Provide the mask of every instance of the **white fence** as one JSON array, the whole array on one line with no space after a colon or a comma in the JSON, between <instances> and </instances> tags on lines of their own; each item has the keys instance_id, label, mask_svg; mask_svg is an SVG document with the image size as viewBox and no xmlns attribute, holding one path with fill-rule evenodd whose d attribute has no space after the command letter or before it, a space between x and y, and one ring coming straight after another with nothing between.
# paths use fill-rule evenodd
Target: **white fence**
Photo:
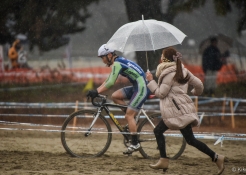
<instances>
[{"instance_id":1,"label":"white fence","mask_svg":"<svg viewBox=\"0 0 246 175\"><path fill-rule=\"evenodd\" d=\"M246 99L230 98L217 98L203 97L191 96L194 102L200 117L200 123L202 123L203 118L208 116L211 117L231 117L232 128L236 127L235 126L235 116L245 116L246 120ZM56 109L72 109L76 110L84 108L89 109L96 109L91 103L87 102L77 102L61 103L30 103L8 102L0 102L0 109L19 109L23 108L34 109L45 109L49 108ZM195 138L206 139L216 139L215 144L223 143L223 140L237 140L246 141L246 133L195 133ZM63 132L59 130L35 129L20 129L17 125L34 126L41 126L46 127L51 126L56 128L60 128L62 126L48 125L37 124L31 123L27 123L13 122L2 120L4 121L0 121L0 125L17 126L17 127L9 127L11 128L4 127L0 128L0 130L31 130L35 131L58 132ZM9 117L13 116L20 117L53 117L55 118L60 117L65 118L70 115L34 114L16 114L0 113L0 117ZM159 112L159 99L149 99L144 106L147 112ZM166 134L164 135L175 137L180 137L183 135L171 133L173 134ZM120 111L120 109L116 108L109 108L113 111ZM117 115L116 118L124 118L124 116Z\"/></svg>"}]
</instances>

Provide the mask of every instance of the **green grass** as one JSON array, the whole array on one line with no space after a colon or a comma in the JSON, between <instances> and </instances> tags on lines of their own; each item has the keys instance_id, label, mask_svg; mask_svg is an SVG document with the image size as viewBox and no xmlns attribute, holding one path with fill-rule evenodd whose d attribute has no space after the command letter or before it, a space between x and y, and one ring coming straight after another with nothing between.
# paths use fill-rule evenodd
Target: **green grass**
<instances>
[{"instance_id":1,"label":"green grass","mask_svg":"<svg viewBox=\"0 0 246 175\"><path fill-rule=\"evenodd\" d=\"M86 93L83 93L82 91L85 85L83 84L30 84L25 86L9 84L10 85L0 85L0 101L5 102L73 102L77 100L81 101L85 99ZM246 99L246 82L237 82L239 83L234 83L219 85L215 91L214 97L224 97L225 94L227 97L236 98L241 98ZM115 89L121 88L116 86L106 93L110 96ZM16 87L26 88L28 89L15 90ZM204 92L201 96L208 96ZM98 85L93 86L96 88Z\"/></svg>"},{"instance_id":2,"label":"green grass","mask_svg":"<svg viewBox=\"0 0 246 175\"><path fill-rule=\"evenodd\" d=\"M20 87L24 89L18 90L13 89L21 86L14 86L12 85L8 87L7 86L3 86L0 88L5 90L4 91L0 91L0 97L1 101L8 102L69 102L74 101L85 98L85 93L82 93L84 86L83 84L71 85L73 84L48 84L44 85L31 85L23 87L24 86Z\"/></svg>"}]
</instances>

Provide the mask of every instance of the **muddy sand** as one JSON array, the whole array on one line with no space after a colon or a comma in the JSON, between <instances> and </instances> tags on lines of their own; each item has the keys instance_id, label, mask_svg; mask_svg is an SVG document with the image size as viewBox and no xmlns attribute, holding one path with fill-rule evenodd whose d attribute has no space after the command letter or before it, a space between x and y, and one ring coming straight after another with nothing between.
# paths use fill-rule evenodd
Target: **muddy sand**
<instances>
[{"instance_id":1,"label":"muddy sand","mask_svg":"<svg viewBox=\"0 0 246 175\"><path fill-rule=\"evenodd\" d=\"M205 175L216 174L217 168L215 164L208 157L191 146L187 145L185 151L179 159L170 161L169 169L165 173L160 170L152 170L148 165L157 161L157 160L144 159L138 151L131 156L126 156L121 153L125 150L125 148L122 142L123 137L119 135L113 135L113 140L107 152L103 156L95 158L75 158L66 153L60 141L60 132L29 131L0 130L0 174L5 175L81 175L87 174L94 175L137 175L141 174L145 175L160 174L175 175L180 174L198 174ZM228 160L225 164L226 168L223 174L229 175L238 174L246 174L246 141L229 141L225 140L222 148L220 144L214 146L215 140L203 140L206 144L215 151L228 157Z\"/></svg>"}]
</instances>

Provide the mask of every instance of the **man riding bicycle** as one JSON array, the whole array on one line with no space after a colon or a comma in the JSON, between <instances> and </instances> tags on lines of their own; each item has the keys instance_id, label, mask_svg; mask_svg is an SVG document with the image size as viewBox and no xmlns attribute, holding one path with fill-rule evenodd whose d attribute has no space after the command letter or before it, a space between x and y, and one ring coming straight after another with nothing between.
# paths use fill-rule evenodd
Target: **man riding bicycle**
<instances>
[{"instance_id":1,"label":"man riding bicycle","mask_svg":"<svg viewBox=\"0 0 246 175\"><path fill-rule=\"evenodd\" d=\"M135 151L139 150L141 145L138 141L137 132L137 127L134 118L143 104L146 100L150 93L149 89L147 87L147 82L146 78L145 73L139 65L134 62L127 59L123 57L117 56L114 50L107 47L105 43L98 49L98 57L100 57L105 64L109 67L112 65L112 70L109 76L104 83L95 90L92 90L88 92L87 96L93 98L97 97L101 93L107 90L114 85L119 75L126 77L132 84L132 86L125 87L120 89L116 91L112 94L112 99L116 104L126 105L125 99L129 100L128 106L125 112L125 118L128 124L132 139L131 140L131 144L123 154L130 154Z\"/></svg>"}]
</instances>

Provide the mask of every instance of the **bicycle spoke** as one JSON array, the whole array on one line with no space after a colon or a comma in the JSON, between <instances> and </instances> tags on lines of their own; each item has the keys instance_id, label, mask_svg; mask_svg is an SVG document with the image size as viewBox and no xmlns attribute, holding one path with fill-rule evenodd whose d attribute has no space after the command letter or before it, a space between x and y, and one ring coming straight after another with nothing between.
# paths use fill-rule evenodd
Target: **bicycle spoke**
<instances>
[{"instance_id":1,"label":"bicycle spoke","mask_svg":"<svg viewBox=\"0 0 246 175\"><path fill-rule=\"evenodd\" d=\"M153 130L154 129L151 123L146 119L140 123L140 124L138 128L138 132L140 132L139 140L141 144L141 146L140 153L146 158L159 158L160 156L159 150L157 144L156 139L154 135ZM185 148L186 143L183 137L166 137L165 135L165 144L167 156L171 159L177 159L183 152ZM162 114L154 114L148 117L151 118L152 123L156 126L162 119L160 116Z\"/></svg>"},{"instance_id":2,"label":"bicycle spoke","mask_svg":"<svg viewBox=\"0 0 246 175\"><path fill-rule=\"evenodd\" d=\"M112 139L111 128L106 119L101 116L96 120L92 128L90 126L94 118L93 117L94 111L82 110L75 113L71 114L71 116L65 120L62 129L65 132L62 132L61 137L62 143L66 151L73 156L80 157L93 157L102 155L108 148Z\"/></svg>"}]
</instances>

